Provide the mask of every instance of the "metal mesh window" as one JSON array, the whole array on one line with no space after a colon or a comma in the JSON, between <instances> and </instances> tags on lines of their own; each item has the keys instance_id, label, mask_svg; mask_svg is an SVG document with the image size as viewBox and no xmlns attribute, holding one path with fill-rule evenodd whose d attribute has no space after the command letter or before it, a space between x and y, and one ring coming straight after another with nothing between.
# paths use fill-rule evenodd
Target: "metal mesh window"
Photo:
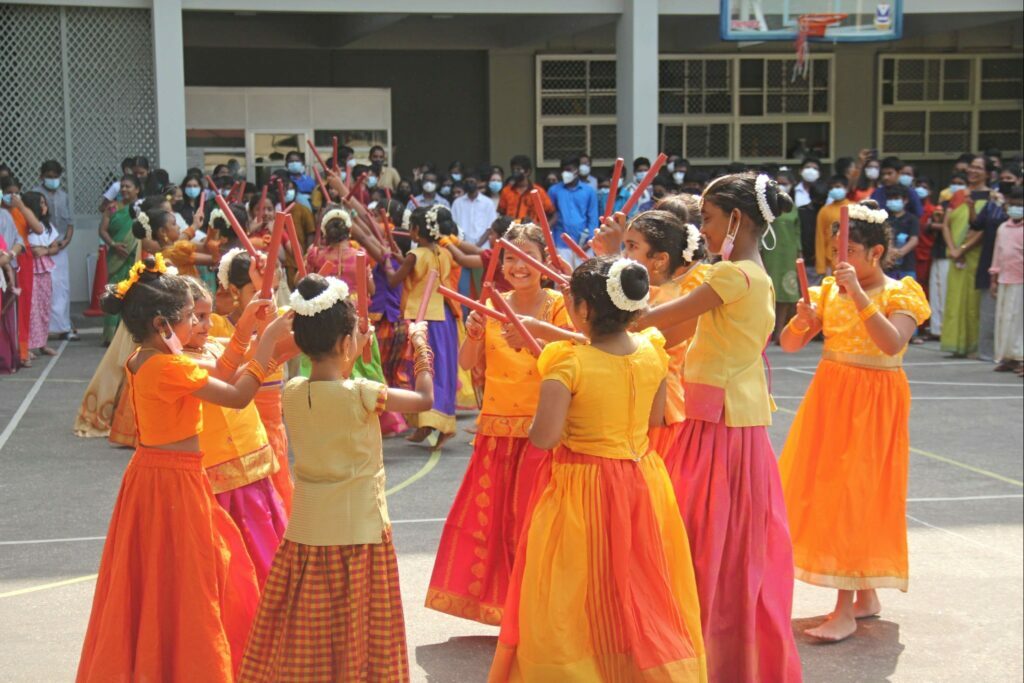
<instances>
[{"instance_id":1,"label":"metal mesh window","mask_svg":"<svg viewBox=\"0 0 1024 683\"><path fill-rule=\"evenodd\" d=\"M542 58L540 64L540 106L542 116L558 116L615 115L615 62L611 59L576 59Z\"/></svg>"},{"instance_id":2,"label":"metal mesh window","mask_svg":"<svg viewBox=\"0 0 1024 683\"><path fill-rule=\"evenodd\" d=\"M981 60L981 100L1020 100L1024 85L1024 61L1018 56L1014 58L989 58Z\"/></svg>"},{"instance_id":3,"label":"metal mesh window","mask_svg":"<svg viewBox=\"0 0 1024 683\"><path fill-rule=\"evenodd\" d=\"M972 60L968 58L927 57L919 58L907 58L885 57L883 64L883 104L892 104L902 102L968 102L971 97L971 72Z\"/></svg>"},{"instance_id":4,"label":"metal mesh window","mask_svg":"<svg viewBox=\"0 0 1024 683\"><path fill-rule=\"evenodd\" d=\"M690 59L662 58L659 63L659 112L663 114L729 114L732 110L732 94L731 61L724 59Z\"/></svg>"},{"instance_id":5,"label":"metal mesh window","mask_svg":"<svg viewBox=\"0 0 1024 683\"><path fill-rule=\"evenodd\" d=\"M783 132L783 124L744 124L740 126L740 142L739 151L741 158L782 158L784 153Z\"/></svg>"},{"instance_id":6,"label":"metal mesh window","mask_svg":"<svg viewBox=\"0 0 1024 683\"><path fill-rule=\"evenodd\" d=\"M985 149L994 147L1003 150L1019 150L1024 149L1024 139L1022 139L1022 113L1020 109L982 111L979 115L978 149Z\"/></svg>"},{"instance_id":7,"label":"metal mesh window","mask_svg":"<svg viewBox=\"0 0 1024 683\"><path fill-rule=\"evenodd\" d=\"M926 112L921 111L886 112L884 119L883 149L888 153L903 152L916 152L923 153L925 149L925 131Z\"/></svg>"},{"instance_id":8,"label":"metal mesh window","mask_svg":"<svg viewBox=\"0 0 1024 683\"><path fill-rule=\"evenodd\" d=\"M945 152L953 156L971 148L971 111L934 111L929 113L928 152Z\"/></svg>"}]
</instances>

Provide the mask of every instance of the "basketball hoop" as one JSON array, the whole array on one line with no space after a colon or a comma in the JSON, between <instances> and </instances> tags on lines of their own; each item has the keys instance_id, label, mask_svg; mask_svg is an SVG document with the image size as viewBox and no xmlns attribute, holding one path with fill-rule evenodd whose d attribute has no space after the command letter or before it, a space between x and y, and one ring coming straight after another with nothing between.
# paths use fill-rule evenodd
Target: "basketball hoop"
<instances>
[{"instance_id":1,"label":"basketball hoop","mask_svg":"<svg viewBox=\"0 0 1024 683\"><path fill-rule=\"evenodd\" d=\"M809 53L808 39L824 37L828 28L845 20L848 15L844 13L822 13L818 14L808 14L800 16L798 22L798 34L795 42L796 50L796 62L791 80L796 81L798 77L806 79L808 68L807 57Z\"/></svg>"}]
</instances>

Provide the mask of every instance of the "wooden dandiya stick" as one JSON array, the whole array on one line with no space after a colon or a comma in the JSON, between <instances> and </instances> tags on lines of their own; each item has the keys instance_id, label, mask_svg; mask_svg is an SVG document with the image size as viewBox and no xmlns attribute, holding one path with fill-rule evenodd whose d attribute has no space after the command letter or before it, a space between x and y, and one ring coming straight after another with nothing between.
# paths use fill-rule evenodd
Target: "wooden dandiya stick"
<instances>
[{"instance_id":1,"label":"wooden dandiya stick","mask_svg":"<svg viewBox=\"0 0 1024 683\"><path fill-rule=\"evenodd\" d=\"M644 178L638 185L631 196L623 207L622 212L628 215L640 199L646 190L654 180L660 170L667 160L667 154L661 153L650 168Z\"/></svg>"},{"instance_id":2,"label":"wooden dandiya stick","mask_svg":"<svg viewBox=\"0 0 1024 683\"><path fill-rule=\"evenodd\" d=\"M523 338L533 355L538 356L542 353L542 348L538 341L532 336L501 294L492 289L490 298L496 308L500 309L509 319L510 322L516 329Z\"/></svg>"},{"instance_id":3,"label":"wooden dandiya stick","mask_svg":"<svg viewBox=\"0 0 1024 683\"><path fill-rule=\"evenodd\" d=\"M492 318L504 324L510 323L507 316L479 302L464 296L458 292L450 289L444 286L439 286L438 291L447 298L455 302L481 314ZM489 295L489 290L485 289L487 297Z\"/></svg>"},{"instance_id":4,"label":"wooden dandiya stick","mask_svg":"<svg viewBox=\"0 0 1024 683\"><path fill-rule=\"evenodd\" d=\"M288 214L286 209L283 213L285 217L285 223L289 240L292 246L293 255L296 265L297 277L300 279L306 276L307 272L305 265L304 258L303 247L298 238L296 229L292 217Z\"/></svg>"},{"instance_id":5,"label":"wooden dandiya stick","mask_svg":"<svg viewBox=\"0 0 1024 683\"><path fill-rule=\"evenodd\" d=\"M808 278L804 258L796 258L796 267L801 293L804 303L810 305L809 286Z\"/></svg>"},{"instance_id":6,"label":"wooden dandiya stick","mask_svg":"<svg viewBox=\"0 0 1024 683\"><path fill-rule=\"evenodd\" d=\"M286 207L281 210L283 211L281 212L290 214L296 203L294 202L293 202Z\"/></svg>"},{"instance_id":7,"label":"wooden dandiya stick","mask_svg":"<svg viewBox=\"0 0 1024 683\"><path fill-rule=\"evenodd\" d=\"M569 283L565 276L521 250L517 246L502 237L498 242L502 247L522 260L533 269L543 274L560 286L567 286Z\"/></svg>"},{"instance_id":8,"label":"wooden dandiya stick","mask_svg":"<svg viewBox=\"0 0 1024 683\"><path fill-rule=\"evenodd\" d=\"M335 171L337 171L339 162L338 157L339 147L338 136L332 136L332 155L333 167Z\"/></svg>"},{"instance_id":9,"label":"wooden dandiya stick","mask_svg":"<svg viewBox=\"0 0 1024 683\"><path fill-rule=\"evenodd\" d=\"M415 320L415 323L422 323L427 313L428 307L438 281L439 274L437 270L430 270L427 275L426 280L426 284Z\"/></svg>"},{"instance_id":10,"label":"wooden dandiya stick","mask_svg":"<svg viewBox=\"0 0 1024 683\"><path fill-rule=\"evenodd\" d=\"M224 214L231 226L239 241L253 259L257 257L257 252L247 234L238 221L231 209L226 199L218 193L215 196L215 200L218 206Z\"/></svg>"},{"instance_id":11,"label":"wooden dandiya stick","mask_svg":"<svg viewBox=\"0 0 1024 683\"><path fill-rule=\"evenodd\" d=\"M358 250L356 254L356 271L355 275L357 294L357 310L359 327L362 334L366 334L369 329L368 306L367 259L366 251ZM367 363L372 361L372 346L367 342L362 351L362 360Z\"/></svg>"},{"instance_id":12,"label":"wooden dandiya stick","mask_svg":"<svg viewBox=\"0 0 1024 683\"><path fill-rule=\"evenodd\" d=\"M260 201L259 202L258 207L262 209L264 206L267 200L268 191L269 187L269 183L265 183L261 191Z\"/></svg>"},{"instance_id":13,"label":"wooden dandiya stick","mask_svg":"<svg viewBox=\"0 0 1024 683\"><path fill-rule=\"evenodd\" d=\"M307 139L306 142L315 157L321 166L326 172L328 170L328 166L326 164L318 151L311 140Z\"/></svg>"},{"instance_id":14,"label":"wooden dandiya stick","mask_svg":"<svg viewBox=\"0 0 1024 683\"><path fill-rule=\"evenodd\" d=\"M279 198L279 202L282 207L286 206L285 205L286 199L286 192L284 184L280 177L275 176L276 185L278 190Z\"/></svg>"},{"instance_id":15,"label":"wooden dandiya stick","mask_svg":"<svg viewBox=\"0 0 1024 683\"><path fill-rule=\"evenodd\" d=\"M502 244L499 242L492 251L486 272L482 281L481 294L479 298L480 303L484 303L487 299L489 295L487 291L487 286L492 286L501 257Z\"/></svg>"},{"instance_id":16,"label":"wooden dandiya stick","mask_svg":"<svg viewBox=\"0 0 1024 683\"><path fill-rule=\"evenodd\" d=\"M837 263L846 263L849 255L849 206L844 204L840 209L839 229L837 243L837 252L836 259ZM840 286L840 291L845 291L845 287Z\"/></svg>"},{"instance_id":17,"label":"wooden dandiya stick","mask_svg":"<svg viewBox=\"0 0 1024 683\"><path fill-rule=\"evenodd\" d=\"M411 237L410 233L406 231L396 230L392 230L390 234L397 236L404 237Z\"/></svg>"},{"instance_id":18,"label":"wooden dandiya stick","mask_svg":"<svg viewBox=\"0 0 1024 683\"><path fill-rule=\"evenodd\" d=\"M315 167L313 169L314 176L323 195L323 205L325 206L331 202L331 198L327 187L322 177Z\"/></svg>"},{"instance_id":19,"label":"wooden dandiya stick","mask_svg":"<svg viewBox=\"0 0 1024 683\"><path fill-rule=\"evenodd\" d=\"M538 223L542 229L551 259L560 269L568 267L558 254L556 244L545 212L543 207L543 203L537 190L533 189L530 193L534 206L534 210L538 218Z\"/></svg>"},{"instance_id":20,"label":"wooden dandiya stick","mask_svg":"<svg viewBox=\"0 0 1024 683\"><path fill-rule=\"evenodd\" d=\"M561 234L562 240L570 250L572 250L580 259L587 260L590 258L581 246L566 233Z\"/></svg>"},{"instance_id":21,"label":"wooden dandiya stick","mask_svg":"<svg viewBox=\"0 0 1024 683\"><path fill-rule=\"evenodd\" d=\"M243 202L245 193L246 183L245 181L238 181L231 192L235 202ZM237 196L235 196L235 192L234 188L237 187Z\"/></svg>"},{"instance_id":22,"label":"wooden dandiya stick","mask_svg":"<svg viewBox=\"0 0 1024 683\"><path fill-rule=\"evenodd\" d=\"M347 200L347 205L350 205L356 212L367 224L374 236L382 245L386 242L384 237L372 216L363 204L357 199L351 196Z\"/></svg>"},{"instance_id":23,"label":"wooden dandiya stick","mask_svg":"<svg viewBox=\"0 0 1024 683\"><path fill-rule=\"evenodd\" d=\"M283 213L276 216L267 253L267 261L266 269L263 274L263 280L260 295L260 299L266 300L270 298L277 266L277 258L280 249L285 228L285 223L286 217Z\"/></svg>"},{"instance_id":24,"label":"wooden dandiya stick","mask_svg":"<svg viewBox=\"0 0 1024 683\"><path fill-rule=\"evenodd\" d=\"M419 204L414 195L410 195L410 202L413 204L414 208L419 208Z\"/></svg>"},{"instance_id":25,"label":"wooden dandiya stick","mask_svg":"<svg viewBox=\"0 0 1024 683\"><path fill-rule=\"evenodd\" d=\"M199 213L203 213L205 205L206 193L205 191L201 191L200 196L200 200L198 210ZM205 213L204 215L204 221L205 219Z\"/></svg>"},{"instance_id":26,"label":"wooden dandiya stick","mask_svg":"<svg viewBox=\"0 0 1024 683\"><path fill-rule=\"evenodd\" d=\"M334 276L332 263L326 262L321 268L317 273L323 277Z\"/></svg>"},{"instance_id":27,"label":"wooden dandiya stick","mask_svg":"<svg viewBox=\"0 0 1024 683\"><path fill-rule=\"evenodd\" d=\"M611 216L614 208L614 204L618 194L618 188L621 178L624 166L624 159L620 157L616 159L610 183L610 191L603 217L607 218Z\"/></svg>"}]
</instances>

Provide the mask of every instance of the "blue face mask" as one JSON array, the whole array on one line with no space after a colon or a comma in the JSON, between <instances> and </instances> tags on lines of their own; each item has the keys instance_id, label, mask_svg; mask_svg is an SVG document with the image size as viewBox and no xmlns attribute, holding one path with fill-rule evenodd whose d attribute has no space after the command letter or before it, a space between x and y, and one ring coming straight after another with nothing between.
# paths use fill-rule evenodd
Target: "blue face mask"
<instances>
[{"instance_id":1,"label":"blue face mask","mask_svg":"<svg viewBox=\"0 0 1024 683\"><path fill-rule=\"evenodd\" d=\"M603 207L607 201L608 197L610 194L610 189L606 188L602 188L597 191L597 195L599 207Z\"/></svg>"},{"instance_id":2,"label":"blue face mask","mask_svg":"<svg viewBox=\"0 0 1024 683\"><path fill-rule=\"evenodd\" d=\"M285 202L290 203L295 200L296 192L294 189L288 189L285 194Z\"/></svg>"},{"instance_id":3,"label":"blue face mask","mask_svg":"<svg viewBox=\"0 0 1024 683\"><path fill-rule=\"evenodd\" d=\"M637 183L639 183L643 181L647 174L647 172L645 171L639 171L635 173L635 179Z\"/></svg>"},{"instance_id":4,"label":"blue face mask","mask_svg":"<svg viewBox=\"0 0 1024 683\"><path fill-rule=\"evenodd\" d=\"M950 192L954 194L961 191L966 190L966 185L960 184L951 184L949 187Z\"/></svg>"},{"instance_id":5,"label":"blue face mask","mask_svg":"<svg viewBox=\"0 0 1024 683\"><path fill-rule=\"evenodd\" d=\"M43 178L43 184L46 189L53 191L55 191L60 188L61 183L60 178Z\"/></svg>"},{"instance_id":6,"label":"blue face mask","mask_svg":"<svg viewBox=\"0 0 1024 683\"><path fill-rule=\"evenodd\" d=\"M923 200L929 197L930 195L928 188L921 186L915 187L915 191L918 197Z\"/></svg>"},{"instance_id":7,"label":"blue face mask","mask_svg":"<svg viewBox=\"0 0 1024 683\"><path fill-rule=\"evenodd\" d=\"M443 185L440 191L441 195L445 196L449 196L450 195L452 190L450 186L445 185L444 187Z\"/></svg>"},{"instance_id":8,"label":"blue face mask","mask_svg":"<svg viewBox=\"0 0 1024 683\"><path fill-rule=\"evenodd\" d=\"M198 198L201 192L201 188L197 186L190 186L184 188L184 192L187 197L191 199Z\"/></svg>"},{"instance_id":9,"label":"blue face mask","mask_svg":"<svg viewBox=\"0 0 1024 683\"><path fill-rule=\"evenodd\" d=\"M304 169L304 164L300 161L292 161L287 163L287 168L290 174L299 174L303 173Z\"/></svg>"},{"instance_id":10,"label":"blue face mask","mask_svg":"<svg viewBox=\"0 0 1024 683\"><path fill-rule=\"evenodd\" d=\"M378 178L375 176L369 176L366 183L368 188L372 189L376 187L378 183Z\"/></svg>"},{"instance_id":11,"label":"blue face mask","mask_svg":"<svg viewBox=\"0 0 1024 683\"><path fill-rule=\"evenodd\" d=\"M10 205L14 196L11 194L3 194L1 199L2 203L6 205Z\"/></svg>"},{"instance_id":12,"label":"blue face mask","mask_svg":"<svg viewBox=\"0 0 1024 683\"><path fill-rule=\"evenodd\" d=\"M829 198L835 201L840 201L846 198L847 194L847 189L840 187L835 187L830 189L829 194Z\"/></svg>"},{"instance_id":13,"label":"blue face mask","mask_svg":"<svg viewBox=\"0 0 1024 683\"><path fill-rule=\"evenodd\" d=\"M887 210L891 213L899 213L903 211L905 205L904 200L900 199L888 199L886 202L886 206Z\"/></svg>"},{"instance_id":14,"label":"blue face mask","mask_svg":"<svg viewBox=\"0 0 1024 683\"><path fill-rule=\"evenodd\" d=\"M461 182L464 176L460 173L451 173L450 176L451 180L456 183Z\"/></svg>"},{"instance_id":15,"label":"blue face mask","mask_svg":"<svg viewBox=\"0 0 1024 683\"><path fill-rule=\"evenodd\" d=\"M914 178L912 175L906 174L901 174L899 177L899 183L905 187L909 187L912 185Z\"/></svg>"},{"instance_id":16,"label":"blue face mask","mask_svg":"<svg viewBox=\"0 0 1024 683\"><path fill-rule=\"evenodd\" d=\"M493 193L497 193L501 191L503 184L499 181L489 181L488 186L489 190Z\"/></svg>"},{"instance_id":17,"label":"blue face mask","mask_svg":"<svg viewBox=\"0 0 1024 683\"><path fill-rule=\"evenodd\" d=\"M1024 219L1024 206L1018 205L1013 205L1006 208L1007 214L1010 219L1016 222L1020 222L1023 217Z\"/></svg>"}]
</instances>

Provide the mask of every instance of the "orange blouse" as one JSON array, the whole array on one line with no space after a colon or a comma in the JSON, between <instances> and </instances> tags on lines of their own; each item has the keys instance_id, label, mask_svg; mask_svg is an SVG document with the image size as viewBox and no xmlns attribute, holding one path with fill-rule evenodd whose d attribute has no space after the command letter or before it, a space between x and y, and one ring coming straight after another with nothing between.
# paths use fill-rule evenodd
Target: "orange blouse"
<instances>
[{"instance_id":1,"label":"orange blouse","mask_svg":"<svg viewBox=\"0 0 1024 683\"><path fill-rule=\"evenodd\" d=\"M198 435L203 429L201 400L191 395L208 383L208 371L197 366L193 360L183 355L161 353L148 358L134 374L129 370L127 374L132 390L140 445L156 446L180 441ZM138 352L129 359L129 364Z\"/></svg>"},{"instance_id":2,"label":"orange blouse","mask_svg":"<svg viewBox=\"0 0 1024 683\"><path fill-rule=\"evenodd\" d=\"M186 240L180 240L166 247L161 250L165 258L178 269L179 275L199 277L198 269L195 264L195 254L198 247L193 243Z\"/></svg>"}]
</instances>

